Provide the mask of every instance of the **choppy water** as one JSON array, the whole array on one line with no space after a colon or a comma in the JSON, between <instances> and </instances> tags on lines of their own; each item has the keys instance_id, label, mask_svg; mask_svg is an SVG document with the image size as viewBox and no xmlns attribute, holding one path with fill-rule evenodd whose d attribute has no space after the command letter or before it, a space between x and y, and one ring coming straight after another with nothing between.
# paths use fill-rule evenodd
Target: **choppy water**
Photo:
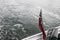
<instances>
[{"instance_id":1,"label":"choppy water","mask_svg":"<svg viewBox=\"0 0 60 40\"><path fill-rule=\"evenodd\" d=\"M0 3L0 24L2 27L1 27L3 31L4 25L5 27L6 25L6 29L9 28L8 30L11 29L12 31L12 27L13 27L14 31L15 29L14 30L15 27L12 26L14 26L14 25L19 24L17 28L16 31L18 30L18 27L21 27L19 26L21 23L22 27L22 30L21 28L22 33L24 33L24 37L22 36L23 39L25 37L39 33L40 31L38 27L38 22L40 9L42 8L42 14L43 18L42 16L43 20L44 27L47 31L49 28L55 27L60 25L60 17L59 19L60 16L58 11L54 13L54 12L48 10L47 11L45 7L36 6L34 3L27 2L27 3L23 1L20 2L22 3L18 3L18 2L14 0L12 1L4 0L6 1L1 0ZM18 31L19 33L20 31L21 30ZM3 26L2 26L2 25L3 25Z\"/></svg>"}]
</instances>

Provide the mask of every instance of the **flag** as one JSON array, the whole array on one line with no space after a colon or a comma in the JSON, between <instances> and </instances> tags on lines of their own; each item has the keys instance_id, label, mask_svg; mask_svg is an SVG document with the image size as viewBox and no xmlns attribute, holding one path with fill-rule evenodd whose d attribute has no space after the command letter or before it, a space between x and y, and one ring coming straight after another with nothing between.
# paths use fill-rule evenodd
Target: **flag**
<instances>
[{"instance_id":1,"label":"flag","mask_svg":"<svg viewBox=\"0 0 60 40\"><path fill-rule=\"evenodd\" d=\"M39 19L39 28L41 31L43 35L43 40L46 40L46 34L43 26L42 17L42 10L40 10Z\"/></svg>"}]
</instances>

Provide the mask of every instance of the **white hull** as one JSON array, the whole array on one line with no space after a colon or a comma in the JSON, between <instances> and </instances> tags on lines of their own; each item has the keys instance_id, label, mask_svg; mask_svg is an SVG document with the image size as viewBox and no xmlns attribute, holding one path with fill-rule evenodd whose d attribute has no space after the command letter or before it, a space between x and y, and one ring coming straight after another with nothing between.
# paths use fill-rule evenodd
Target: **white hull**
<instances>
[{"instance_id":1,"label":"white hull","mask_svg":"<svg viewBox=\"0 0 60 40\"><path fill-rule=\"evenodd\" d=\"M42 33L38 33L38 34L33 35L29 37L22 39L23 40L43 40L43 39L42 35L43 37ZM60 33L60 26L59 26L55 28L59 29L58 30L58 33ZM45 31L46 33L47 35L47 31Z\"/></svg>"}]
</instances>

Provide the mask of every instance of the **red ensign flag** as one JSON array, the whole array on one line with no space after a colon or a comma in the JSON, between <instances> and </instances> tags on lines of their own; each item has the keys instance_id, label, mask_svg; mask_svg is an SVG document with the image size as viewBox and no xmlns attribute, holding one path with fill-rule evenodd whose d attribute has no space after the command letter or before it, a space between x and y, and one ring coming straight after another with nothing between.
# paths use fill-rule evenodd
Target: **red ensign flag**
<instances>
[{"instance_id":1,"label":"red ensign flag","mask_svg":"<svg viewBox=\"0 0 60 40\"><path fill-rule=\"evenodd\" d=\"M42 17L42 10L40 10L39 21L39 27L43 35L43 40L46 40L46 34L43 26Z\"/></svg>"}]
</instances>

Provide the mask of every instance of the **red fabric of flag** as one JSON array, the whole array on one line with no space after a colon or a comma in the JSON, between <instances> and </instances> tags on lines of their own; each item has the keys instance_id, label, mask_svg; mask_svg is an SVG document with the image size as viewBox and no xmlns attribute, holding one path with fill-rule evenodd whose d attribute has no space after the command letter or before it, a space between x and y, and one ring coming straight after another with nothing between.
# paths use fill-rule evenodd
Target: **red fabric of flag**
<instances>
[{"instance_id":1,"label":"red fabric of flag","mask_svg":"<svg viewBox=\"0 0 60 40\"><path fill-rule=\"evenodd\" d=\"M43 40L46 40L46 33L45 33L42 21L42 12L40 12L39 23L39 28L41 31L43 35Z\"/></svg>"}]
</instances>

